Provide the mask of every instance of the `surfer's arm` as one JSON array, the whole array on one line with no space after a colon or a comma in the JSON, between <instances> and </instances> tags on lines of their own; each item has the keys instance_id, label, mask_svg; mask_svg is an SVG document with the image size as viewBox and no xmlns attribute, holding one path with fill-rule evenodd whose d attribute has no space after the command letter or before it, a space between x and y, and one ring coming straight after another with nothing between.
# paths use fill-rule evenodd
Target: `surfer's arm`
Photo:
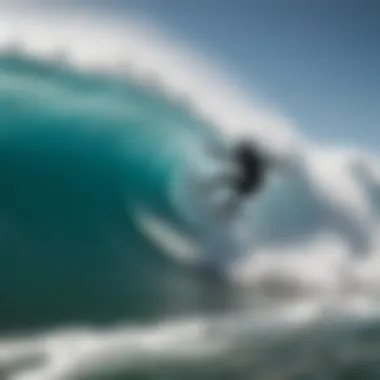
<instances>
[{"instance_id":1,"label":"surfer's arm","mask_svg":"<svg viewBox=\"0 0 380 380\"><path fill-rule=\"evenodd\" d=\"M241 175L240 168L236 165L230 162L226 163L223 163L223 166L221 166L205 180L202 182L201 187L203 191L209 193L221 189L234 189Z\"/></svg>"},{"instance_id":2,"label":"surfer's arm","mask_svg":"<svg viewBox=\"0 0 380 380\"><path fill-rule=\"evenodd\" d=\"M236 181L236 175L235 175L228 173L229 174L218 175L211 178L203 183L202 182L201 188L202 186L202 191L209 193L213 191L225 188L229 188L233 186Z\"/></svg>"}]
</instances>

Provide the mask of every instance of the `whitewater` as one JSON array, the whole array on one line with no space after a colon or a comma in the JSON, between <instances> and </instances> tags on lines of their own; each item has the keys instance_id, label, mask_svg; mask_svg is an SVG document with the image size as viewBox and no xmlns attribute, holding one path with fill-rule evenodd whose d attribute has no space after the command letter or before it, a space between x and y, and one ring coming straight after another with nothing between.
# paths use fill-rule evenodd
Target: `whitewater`
<instances>
[{"instance_id":1,"label":"whitewater","mask_svg":"<svg viewBox=\"0 0 380 380\"><path fill-rule=\"evenodd\" d=\"M0 15L0 227L0 379L21 380L127 379L370 379L379 377L380 316L379 312L380 228L380 162L375 154L344 145L338 146L310 140L294 122L246 91L240 82L206 57L170 37L157 26L134 15L108 18L88 11L18 10L3 6ZM252 140L277 167L263 192L245 205L236 219L229 221L218 219L218 212L231 194L228 186L205 191L213 181L235 169L227 154L234 142L242 138ZM222 282L199 272L197 263L207 260L224 269L226 279Z\"/></svg>"}]
</instances>

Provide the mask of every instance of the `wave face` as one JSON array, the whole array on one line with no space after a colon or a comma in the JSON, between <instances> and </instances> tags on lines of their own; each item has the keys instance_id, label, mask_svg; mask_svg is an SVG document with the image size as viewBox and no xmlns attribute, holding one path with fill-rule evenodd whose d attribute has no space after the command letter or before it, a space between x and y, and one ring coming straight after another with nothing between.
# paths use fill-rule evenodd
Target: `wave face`
<instances>
[{"instance_id":1,"label":"wave face","mask_svg":"<svg viewBox=\"0 0 380 380\"><path fill-rule=\"evenodd\" d=\"M0 19L0 179L0 300L0 370L13 380L52 380L133 376L152 379L188 372L190 378L218 379L224 378L293 379L297 376L333 376L351 379L353 362L360 376L378 371L376 334L367 340L368 330L379 332L378 301L380 170L378 159L367 152L318 144L307 139L288 121L236 89L233 81L189 52L132 19L127 27L86 14L28 13L28 17L6 9ZM232 190L222 187L206 193L202 189L231 170L231 163L215 151L226 151L238 137L255 140L278 167L261 195L246 204L237 219L228 223L215 217ZM194 269L192 262L209 258L226 270L229 282L221 284ZM69 330L74 324L86 327ZM101 323L102 328L87 328Z\"/></svg>"},{"instance_id":2,"label":"wave face","mask_svg":"<svg viewBox=\"0 0 380 380\"><path fill-rule=\"evenodd\" d=\"M72 303L78 296L78 303L90 289L96 303L99 296L108 297L107 291L114 295L117 286L125 291L134 285L143 288L145 280L134 283L130 277L150 278L149 261L155 261L154 247L145 239L134 217L135 205L143 205L151 212L180 223L170 197L171 182L191 142L187 130L194 123L185 111L170 105L164 99L143 89L127 79L121 81L104 76L79 73L75 70L61 67L56 63L33 58L26 55L4 52L0 57L0 72L2 129L0 140L2 184L1 188L2 248L1 288L11 290L6 296L7 302L17 308L18 302L23 305L29 297L38 299L43 289L43 303L61 314L66 301ZM0 317L14 320L13 313ZM109 282L111 289L102 288ZM63 299L56 294L66 294ZM158 267L166 264L157 262Z\"/></svg>"}]
</instances>

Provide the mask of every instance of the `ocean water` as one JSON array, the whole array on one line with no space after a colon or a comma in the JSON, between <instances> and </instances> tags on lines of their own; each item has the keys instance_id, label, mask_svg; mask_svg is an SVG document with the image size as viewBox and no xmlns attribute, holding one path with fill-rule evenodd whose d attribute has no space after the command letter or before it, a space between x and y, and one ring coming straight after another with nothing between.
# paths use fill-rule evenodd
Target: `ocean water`
<instances>
[{"instance_id":1,"label":"ocean water","mask_svg":"<svg viewBox=\"0 0 380 380\"><path fill-rule=\"evenodd\" d=\"M137 379L377 379L380 375L379 252L380 164L375 154L352 147L323 144L308 139L297 126L247 93L213 63L134 17L108 20L88 12L21 11L3 7L0 17L0 274L0 380ZM219 216L232 191L227 185L213 186L214 180L222 179L234 169L227 152L238 138L252 139L275 164L274 174L261 194L245 204L232 221ZM205 260L223 272L222 278L198 269Z\"/></svg>"}]
</instances>

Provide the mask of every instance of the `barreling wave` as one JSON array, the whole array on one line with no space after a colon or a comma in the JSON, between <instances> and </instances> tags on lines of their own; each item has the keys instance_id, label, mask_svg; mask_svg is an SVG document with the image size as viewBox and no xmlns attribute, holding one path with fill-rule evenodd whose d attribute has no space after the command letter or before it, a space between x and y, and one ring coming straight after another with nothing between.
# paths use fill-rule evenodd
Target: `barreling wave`
<instances>
[{"instance_id":1,"label":"barreling wave","mask_svg":"<svg viewBox=\"0 0 380 380\"><path fill-rule=\"evenodd\" d=\"M24 304L27 298L37 296L44 288L44 297L53 297L49 302L60 305L63 300L54 298L57 292L69 292L71 301L79 289L93 288L102 279L103 285L120 275L120 283L112 285L125 289L134 284L130 277L151 278L149 261L161 260L144 236L134 216L138 206L181 224L180 213L174 208L169 195L172 179L183 163L187 151L195 134L188 136L192 121L180 107L174 108L163 99L140 88L126 78L123 82L96 74L80 74L75 70L28 55L5 51L0 57L0 72L2 129L0 139L1 173L2 263L1 287L9 291L7 302L11 305ZM146 257L145 251L151 251L151 257Z\"/></svg>"},{"instance_id":2,"label":"barreling wave","mask_svg":"<svg viewBox=\"0 0 380 380\"><path fill-rule=\"evenodd\" d=\"M9 305L0 318L4 328L44 324L85 320L92 316L98 321L143 314L149 309L162 309L162 301L158 301L182 272L176 261L193 260L207 253L205 220L212 221L212 207L207 206L208 201L197 202L196 177L202 181L225 167L226 163L219 165L206 154L224 144L215 129L215 120L208 120L202 108L196 83L204 87L201 78L189 81L175 55L171 60L175 63L168 66L161 53L155 56L159 39L144 48L145 40L131 27L127 29L126 40L117 40L123 31L111 33L95 24L89 24L85 34L83 24L70 18L64 22L31 14L28 20L15 13L6 13L1 25L2 49L0 55L0 103L2 122L0 141L2 181L1 191L2 245L1 285L4 303ZM218 238L229 229L219 225L215 230ZM99 43L98 49L93 51L88 35ZM44 28L57 22L62 26L53 37L57 28ZM194 86L193 93L187 85ZM28 312L28 322L23 321Z\"/></svg>"},{"instance_id":3,"label":"barreling wave","mask_svg":"<svg viewBox=\"0 0 380 380\"><path fill-rule=\"evenodd\" d=\"M245 303L247 298L266 299L273 296L282 303L301 294L316 302L297 313L298 308L279 309L282 317L274 320L259 316L228 315L224 321L184 319L179 325L173 322L165 326L136 329L129 325L121 330L65 333L4 342L0 346L0 365L12 379L66 379L82 377L82 371L121 370L137 375L142 369L139 362L158 364L167 372L175 362L180 371L192 369L196 375L221 378L214 361L230 357L222 371L233 376L248 372L259 379L274 376L285 379L304 369L315 374L320 363L305 356L301 362L296 349L292 362L283 363L281 375L271 372L269 360L286 330L294 347L300 347L295 331L288 327L313 324L309 331L330 331L335 318L326 319L319 306L358 293L362 303L342 302L343 325L363 327L362 322L378 324L378 314L373 302L377 299L379 258L380 164L368 152L318 145L300 134L290 121L253 101L226 77L172 41L130 19L127 27L82 13L74 15L30 12L27 16L7 10L0 18L0 182L0 297L5 309L0 312L0 329L5 333L81 323L113 323L180 313L216 310ZM201 188L229 169L229 162L217 157L215 151L227 151L237 138L254 139L280 168L261 195L247 204L238 219L229 224L217 219L214 213L229 195L227 187L206 195ZM226 265L232 283L244 289L217 289L194 270L189 262L209 256ZM236 367L233 359L244 351L261 353L253 364ZM362 348L364 363L376 347L364 341ZM331 338L306 346L321 353ZM264 345L258 348L255 343L265 334ZM253 326L266 326L268 330L249 330ZM276 325L277 342L270 339ZM337 342L336 351L345 351Z\"/></svg>"}]
</instances>

